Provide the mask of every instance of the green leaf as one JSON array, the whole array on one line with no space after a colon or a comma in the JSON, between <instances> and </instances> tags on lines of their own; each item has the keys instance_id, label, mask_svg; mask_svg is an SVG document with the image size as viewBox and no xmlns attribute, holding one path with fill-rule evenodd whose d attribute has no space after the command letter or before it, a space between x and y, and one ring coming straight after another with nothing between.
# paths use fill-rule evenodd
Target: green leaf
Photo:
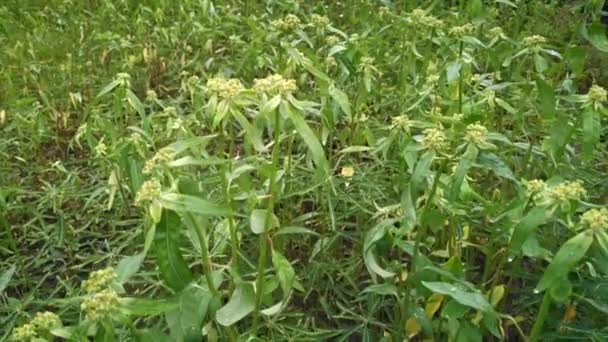
<instances>
[{"instance_id":1,"label":"green leaf","mask_svg":"<svg viewBox=\"0 0 608 342\"><path fill-rule=\"evenodd\" d=\"M266 209L255 209L251 212L250 219L250 227L253 233L257 234L261 234L268 228L272 229L278 227L279 223L278 219L276 215L272 214L272 226L267 228L266 221L268 210Z\"/></svg>"},{"instance_id":2,"label":"green leaf","mask_svg":"<svg viewBox=\"0 0 608 342\"><path fill-rule=\"evenodd\" d=\"M314 231L307 228L295 226L287 226L279 229L274 235L278 235L299 234L309 234L319 236L320 234Z\"/></svg>"},{"instance_id":3,"label":"green leaf","mask_svg":"<svg viewBox=\"0 0 608 342\"><path fill-rule=\"evenodd\" d=\"M465 177L471 167L475 161L479 152L478 148L473 144L469 144L466 151L461 157L454 173L452 180L452 185L450 191L449 198L448 196L449 201L455 201L458 197Z\"/></svg>"},{"instance_id":4,"label":"green leaf","mask_svg":"<svg viewBox=\"0 0 608 342\"><path fill-rule=\"evenodd\" d=\"M597 113L591 110L586 110L583 114L583 142L582 155L584 160L588 160L592 158L595 149L600 140L600 132L601 128L600 117L599 113Z\"/></svg>"},{"instance_id":5,"label":"green leaf","mask_svg":"<svg viewBox=\"0 0 608 342\"><path fill-rule=\"evenodd\" d=\"M450 297L461 304L484 312L488 312L493 310L492 307L483 294L476 292L466 291L459 286L443 282L428 282L422 281L423 285L434 293L439 293Z\"/></svg>"},{"instance_id":6,"label":"green leaf","mask_svg":"<svg viewBox=\"0 0 608 342\"><path fill-rule=\"evenodd\" d=\"M182 227L181 219L175 211L167 210L163 210L162 217L156 228L156 233L154 241L154 248L161 276L168 286L177 292L181 290L192 281L192 274L180 251L180 239Z\"/></svg>"},{"instance_id":7,"label":"green leaf","mask_svg":"<svg viewBox=\"0 0 608 342\"><path fill-rule=\"evenodd\" d=\"M435 152L430 150L424 153L419 159L415 166L415 168L410 181L410 185L413 195L417 194L422 188L430 172L430 168L435 157Z\"/></svg>"},{"instance_id":8,"label":"green leaf","mask_svg":"<svg viewBox=\"0 0 608 342\"><path fill-rule=\"evenodd\" d=\"M374 254L375 250L375 244L385 236L387 231L387 222L383 221L375 226L366 234L364 242L364 248L363 252L364 262L370 273L379 275L383 278L393 277L395 273L384 269L379 265Z\"/></svg>"},{"instance_id":9,"label":"green leaf","mask_svg":"<svg viewBox=\"0 0 608 342\"><path fill-rule=\"evenodd\" d=\"M550 130L550 145L551 153L558 162L562 157L564 148L569 141L572 134L574 130L574 127L568 123L569 117L565 115L561 116L558 116L553 122L552 126Z\"/></svg>"},{"instance_id":10,"label":"green leaf","mask_svg":"<svg viewBox=\"0 0 608 342\"><path fill-rule=\"evenodd\" d=\"M218 310L216 314L216 319L219 324L223 326L230 326L236 323L251 313L255 307L255 292L252 284L248 283L238 284L228 303Z\"/></svg>"},{"instance_id":11,"label":"green leaf","mask_svg":"<svg viewBox=\"0 0 608 342\"><path fill-rule=\"evenodd\" d=\"M536 81L537 90L539 95L539 110L544 118L553 118L555 115L555 106L556 100L553 88L547 82L540 78L539 77Z\"/></svg>"},{"instance_id":12,"label":"green leaf","mask_svg":"<svg viewBox=\"0 0 608 342\"><path fill-rule=\"evenodd\" d=\"M286 296L290 293L295 277L295 272L289 261L280 253L274 249L272 251L272 262L277 274L283 292Z\"/></svg>"},{"instance_id":13,"label":"green leaf","mask_svg":"<svg viewBox=\"0 0 608 342\"><path fill-rule=\"evenodd\" d=\"M547 222L552 212L544 207L535 207L525 215L515 227L510 243L510 248L512 252L519 253L524 243L535 231L539 226Z\"/></svg>"},{"instance_id":14,"label":"green leaf","mask_svg":"<svg viewBox=\"0 0 608 342\"><path fill-rule=\"evenodd\" d=\"M584 71L587 54L586 50L582 47L578 46L571 46L566 49L564 56L574 74L577 75L582 75Z\"/></svg>"},{"instance_id":15,"label":"green leaf","mask_svg":"<svg viewBox=\"0 0 608 342\"><path fill-rule=\"evenodd\" d=\"M138 271L145 258L145 253L140 253L135 255L125 257L121 259L117 266L115 270L117 275L117 280L120 284L124 284L132 276Z\"/></svg>"},{"instance_id":16,"label":"green leaf","mask_svg":"<svg viewBox=\"0 0 608 342\"><path fill-rule=\"evenodd\" d=\"M487 152L481 152L478 157L476 163L480 167L492 170L497 176L507 179L511 180L516 183L518 183L517 179L508 165L495 154Z\"/></svg>"},{"instance_id":17,"label":"green leaf","mask_svg":"<svg viewBox=\"0 0 608 342\"><path fill-rule=\"evenodd\" d=\"M0 295L2 294L8 285L14 274L16 270L16 266L12 265L8 270L4 271L0 277Z\"/></svg>"},{"instance_id":18,"label":"green leaf","mask_svg":"<svg viewBox=\"0 0 608 342\"><path fill-rule=\"evenodd\" d=\"M190 212L202 215L221 216L231 216L231 211L229 208L218 205L211 202L194 196L175 193L164 193L161 195L160 202L164 208L180 212Z\"/></svg>"},{"instance_id":19,"label":"green leaf","mask_svg":"<svg viewBox=\"0 0 608 342\"><path fill-rule=\"evenodd\" d=\"M126 92L127 100L130 106L135 109L142 119L145 117L145 111L144 106L137 96L129 89L126 89Z\"/></svg>"},{"instance_id":20,"label":"green leaf","mask_svg":"<svg viewBox=\"0 0 608 342\"><path fill-rule=\"evenodd\" d=\"M329 88L328 91L329 95L336 101L344 113L349 117L351 117L352 113L351 109L351 105L347 95L342 91L336 87L332 84Z\"/></svg>"},{"instance_id":21,"label":"green leaf","mask_svg":"<svg viewBox=\"0 0 608 342\"><path fill-rule=\"evenodd\" d=\"M386 282L385 283L379 284L374 284L369 286L362 291L362 293L372 293L380 295L386 296L390 295L395 297L398 298L398 292L397 287L393 284Z\"/></svg>"},{"instance_id":22,"label":"green leaf","mask_svg":"<svg viewBox=\"0 0 608 342\"><path fill-rule=\"evenodd\" d=\"M415 226L417 221L416 210L415 205L412 198L411 190L409 185L407 185L402 194L401 202L401 206L403 210L403 225L406 231L411 231Z\"/></svg>"},{"instance_id":23,"label":"green leaf","mask_svg":"<svg viewBox=\"0 0 608 342\"><path fill-rule=\"evenodd\" d=\"M176 308L180 305L177 300L156 299L133 298L121 298L120 303L121 310L124 314L138 316L151 316L158 315Z\"/></svg>"},{"instance_id":24,"label":"green leaf","mask_svg":"<svg viewBox=\"0 0 608 342\"><path fill-rule=\"evenodd\" d=\"M461 71L462 66L462 62L454 62L448 66L446 71L447 79L447 83L449 84L458 79Z\"/></svg>"},{"instance_id":25,"label":"green leaf","mask_svg":"<svg viewBox=\"0 0 608 342\"><path fill-rule=\"evenodd\" d=\"M479 342L483 341L482 333L478 327L466 321L460 323L459 328L455 342Z\"/></svg>"},{"instance_id":26,"label":"green leaf","mask_svg":"<svg viewBox=\"0 0 608 342\"><path fill-rule=\"evenodd\" d=\"M233 117L238 121L240 126L245 132L246 136L251 144L252 144L256 151L261 152L265 152L267 149L263 143L261 135L255 125L251 124L247 118L237 110L232 110L231 112ZM230 137L234 139L236 137Z\"/></svg>"},{"instance_id":27,"label":"green leaf","mask_svg":"<svg viewBox=\"0 0 608 342\"><path fill-rule=\"evenodd\" d=\"M606 36L606 29L604 25L600 22L596 21L589 27L588 34L588 39L594 47L603 52L608 52L608 39Z\"/></svg>"},{"instance_id":28,"label":"green leaf","mask_svg":"<svg viewBox=\"0 0 608 342\"><path fill-rule=\"evenodd\" d=\"M103 88L97 95L96 97L98 98L108 93L118 86L121 82L120 80L114 80Z\"/></svg>"},{"instance_id":29,"label":"green leaf","mask_svg":"<svg viewBox=\"0 0 608 342\"><path fill-rule=\"evenodd\" d=\"M543 291L553 286L561 279L566 277L569 272L585 255L590 246L593 241L593 235L591 231L584 231L564 243L556 254L540 280L536 288L538 292Z\"/></svg>"},{"instance_id":30,"label":"green leaf","mask_svg":"<svg viewBox=\"0 0 608 342\"><path fill-rule=\"evenodd\" d=\"M559 303L565 303L569 298L572 293L572 284L567 278L563 278L558 281L549 289L551 296L553 300Z\"/></svg>"},{"instance_id":31,"label":"green leaf","mask_svg":"<svg viewBox=\"0 0 608 342\"><path fill-rule=\"evenodd\" d=\"M259 113L259 115L264 116L266 116L277 110L277 109L281 102L281 95L276 95L276 96L264 103L261 107Z\"/></svg>"},{"instance_id":32,"label":"green leaf","mask_svg":"<svg viewBox=\"0 0 608 342\"><path fill-rule=\"evenodd\" d=\"M279 107L282 114L290 119L294 125L296 130L310 150L315 164L322 170L323 174L327 174L329 171L329 164L325 156L323 147L314 133L301 115L301 114L295 111L290 104L283 102Z\"/></svg>"},{"instance_id":33,"label":"green leaf","mask_svg":"<svg viewBox=\"0 0 608 342\"><path fill-rule=\"evenodd\" d=\"M202 332L202 326L208 311L211 298L210 293L197 286L190 286L181 293L179 295L177 307L165 315L170 332L173 341L199 341L203 340Z\"/></svg>"}]
</instances>

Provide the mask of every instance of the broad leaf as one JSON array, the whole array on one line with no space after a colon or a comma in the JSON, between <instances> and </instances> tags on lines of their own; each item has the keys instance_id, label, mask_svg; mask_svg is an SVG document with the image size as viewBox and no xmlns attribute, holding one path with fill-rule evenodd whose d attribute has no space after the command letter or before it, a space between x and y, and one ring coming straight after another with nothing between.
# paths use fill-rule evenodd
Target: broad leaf
<instances>
[{"instance_id":1,"label":"broad leaf","mask_svg":"<svg viewBox=\"0 0 608 342\"><path fill-rule=\"evenodd\" d=\"M454 173L452 180L452 184L449 195L448 199L452 201L456 200L459 196L463 181L466 175L476 159L479 151L474 144L469 144L466 151L461 157Z\"/></svg>"},{"instance_id":2,"label":"broad leaf","mask_svg":"<svg viewBox=\"0 0 608 342\"><path fill-rule=\"evenodd\" d=\"M255 293L253 285L249 283L238 284L228 303L218 310L216 314L216 319L219 324L223 326L230 326L236 323L251 313L255 307Z\"/></svg>"},{"instance_id":3,"label":"broad leaf","mask_svg":"<svg viewBox=\"0 0 608 342\"><path fill-rule=\"evenodd\" d=\"M556 254L540 280L536 288L536 291L543 291L555 285L560 279L565 278L570 271L585 255L590 246L593 241L593 235L591 231L584 231L564 243Z\"/></svg>"},{"instance_id":4,"label":"broad leaf","mask_svg":"<svg viewBox=\"0 0 608 342\"><path fill-rule=\"evenodd\" d=\"M493 310L491 305L483 294L466 290L457 285L443 282L427 282L423 281L422 284L427 288L435 293L443 294L450 297L461 304L484 312L488 312Z\"/></svg>"},{"instance_id":5,"label":"broad leaf","mask_svg":"<svg viewBox=\"0 0 608 342\"><path fill-rule=\"evenodd\" d=\"M154 241L154 249L161 276L168 286L177 292L181 290L192 281L192 275L190 270L182 255L180 248L180 241L182 226L181 219L174 211L168 210L163 210L162 217L156 228L156 233Z\"/></svg>"},{"instance_id":6,"label":"broad leaf","mask_svg":"<svg viewBox=\"0 0 608 342\"><path fill-rule=\"evenodd\" d=\"M218 205L211 202L194 196L175 193L162 193L160 200L164 208L180 212L190 212L203 215L220 216L231 216L231 211L229 208Z\"/></svg>"},{"instance_id":7,"label":"broad leaf","mask_svg":"<svg viewBox=\"0 0 608 342\"><path fill-rule=\"evenodd\" d=\"M536 230L539 226L547 222L552 212L548 209L544 207L535 207L526 214L515 227L510 243L510 248L512 252L519 253L524 243Z\"/></svg>"},{"instance_id":8,"label":"broad leaf","mask_svg":"<svg viewBox=\"0 0 608 342\"><path fill-rule=\"evenodd\" d=\"M295 277L295 272L289 261L280 253L273 249L272 252L272 262L277 274L283 292L286 296L290 293Z\"/></svg>"}]
</instances>

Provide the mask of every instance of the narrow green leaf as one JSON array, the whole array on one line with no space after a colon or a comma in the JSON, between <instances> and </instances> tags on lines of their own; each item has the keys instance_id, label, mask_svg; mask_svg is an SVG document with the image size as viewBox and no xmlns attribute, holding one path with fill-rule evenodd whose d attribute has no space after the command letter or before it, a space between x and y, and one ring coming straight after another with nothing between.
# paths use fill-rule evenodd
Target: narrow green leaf
<instances>
[{"instance_id":1,"label":"narrow green leaf","mask_svg":"<svg viewBox=\"0 0 608 342\"><path fill-rule=\"evenodd\" d=\"M114 80L107 85L98 93L96 97L98 98L110 92L120 84L122 82L119 80Z\"/></svg>"},{"instance_id":2,"label":"narrow green leaf","mask_svg":"<svg viewBox=\"0 0 608 342\"><path fill-rule=\"evenodd\" d=\"M452 180L452 185L450 191L449 198L448 196L449 201L453 201L457 199L460 193L461 188L465 177L471 167L475 161L479 152L478 148L473 144L469 144L466 151L461 157L454 173Z\"/></svg>"},{"instance_id":3,"label":"narrow green leaf","mask_svg":"<svg viewBox=\"0 0 608 342\"><path fill-rule=\"evenodd\" d=\"M513 172L508 165L495 154L487 152L481 152L478 157L476 163L480 167L492 170L497 176L507 179L511 180L516 183L519 183Z\"/></svg>"},{"instance_id":4,"label":"narrow green leaf","mask_svg":"<svg viewBox=\"0 0 608 342\"><path fill-rule=\"evenodd\" d=\"M555 106L556 100L553 88L547 82L540 78L536 79L536 84L539 97L539 110L544 118L552 119L555 115Z\"/></svg>"},{"instance_id":5,"label":"narrow green leaf","mask_svg":"<svg viewBox=\"0 0 608 342\"><path fill-rule=\"evenodd\" d=\"M115 270L117 275L117 280L120 284L124 284L130 278L138 271L145 258L145 253L140 253L135 255L125 257L121 259L117 266Z\"/></svg>"},{"instance_id":6,"label":"narrow green leaf","mask_svg":"<svg viewBox=\"0 0 608 342\"><path fill-rule=\"evenodd\" d=\"M158 315L176 308L180 305L177 300L156 299L135 298L120 298L120 308L122 312L128 315L141 316L151 316Z\"/></svg>"},{"instance_id":7,"label":"narrow green leaf","mask_svg":"<svg viewBox=\"0 0 608 342\"><path fill-rule=\"evenodd\" d=\"M251 124L247 118L237 110L232 110L231 112L233 117L238 121L240 126L245 132L246 136L256 151L261 152L265 152L266 148L263 143L261 135L255 125Z\"/></svg>"},{"instance_id":8,"label":"narrow green leaf","mask_svg":"<svg viewBox=\"0 0 608 342\"><path fill-rule=\"evenodd\" d=\"M387 231L387 223L384 221L378 224L371 229L366 235L364 241L364 250L363 252L364 262L370 273L379 275L383 278L388 278L393 277L395 273L384 269L379 265L374 254L375 250L375 244L384 237Z\"/></svg>"},{"instance_id":9,"label":"narrow green leaf","mask_svg":"<svg viewBox=\"0 0 608 342\"><path fill-rule=\"evenodd\" d=\"M218 205L211 202L194 196L174 193L163 193L161 196L160 201L163 207L172 210L180 212L190 212L203 215L220 216L231 216L231 211L229 208Z\"/></svg>"},{"instance_id":10,"label":"narrow green leaf","mask_svg":"<svg viewBox=\"0 0 608 342\"><path fill-rule=\"evenodd\" d=\"M601 128L600 117L599 113L597 113L591 110L586 110L583 114L583 144L582 155L584 160L588 160L593 157L593 153L598 143L599 143L601 134L600 135Z\"/></svg>"},{"instance_id":11,"label":"narrow green leaf","mask_svg":"<svg viewBox=\"0 0 608 342\"><path fill-rule=\"evenodd\" d=\"M329 171L329 165L325 155L323 147L314 133L301 115L292 108L290 104L282 102L279 107L282 114L290 119L294 125L296 130L310 150L315 163L322 171L326 175Z\"/></svg>"},{"instance_id":12,"label":"narrow green leaf","mask_svg":"<svg viewBox=\"0 0 608 342\"><path fill-rule=\"evenodd\" d=\"M126 89L126 92L127 100L130 106L134 109L135 109L142 119L145 117L145 111L144 106L137 96L129 89Z\"/></svg>"},{"instance_id":13,"label":"narrow green leaf","mask_svg":"<svg viewBox=\"0 0 608 342\"><path fill-rule=\"evenodd\" d=\"M12 265L8 270L4 271L0 277L0 295L2 294L8 285L14 274L16 270L16 266Z\"/></svg>"},{"instance_id":14,"label":"narrow green leaf","mask_svg":"<svg viewBox=\"0 0 608 342\"><path fill-rule=\"evenodd\" d=\"M410 185L413 195L417 194L422 188L430 172L430 168L435 157L435 151L427 151L421 156L415 166L415 168L410 181Z\"/></svg>"},{"instance_id":15,"label":"narrow green leaf","mask_svg":"<svg viewBox=\"0 0 608 342\"><path fill-rule=\"evenodd\" d=\"M328 90L329 94L338 104L342 110L349 117L351 117L352 113L351 109L351 105L347 95L342 91L336 87L332 84L329 88Z\"/></svg>"},{"instance_id":16,"label":"narrow green leaf","mask_svg":"<svg viewBox=\"0 0 608 342\"><path fill-rule=\"evenodd\" d=\"M461 304L484 312L488 312L493 310L491 305L487 300L485 296L479 292L474 292L465 290L458 285L442 282L430 282L422 281L422 284L427 288L435 293L446 295L450 297Z\"/></svg>"},{"instance_id":17,"label":"narrow green leaf","mask_svg":"<svg viewBox=\"0 0 608 342\"><path fill-rule=\"evenodd\" d=\"M539 226L547 222L551 214L551 211L544 207L535 207L525 215L515 227L510 243L510 248L512 252L519 253L524 243L535 231Z\"/></svg>"},{"instance_id":18,"label":"narrow green leaf","mask_svg":"<svg viewBox=\"0 0 608 342\"><path fill-rule=\"evenodd\" d=\"M536 291L543 291L555 285L560 279L565 278L570 271L585 255L590 246L593 241L593 235L591 231L584 231L564 243L556 254L540 280L536 288Z\"/></svg>"},{"instance_id":19,"label":"narrow green leaf","mask_svg":"<svg viewBox=\"0 0 608 342\"><path fill-rule=\"evenodd\" d=\"M236 323L251 313L255 307L255 292L252 284L248 283L238 284L228 303L218 310L216 314L216 319L219 324L223 326L230 326Z\"/></svg>"},{"instance_id":20,"label":"narrow green leaf","mask_svg":"<svg viewBox=\"0 0 608 342\"><path fill-rule=\"evenodd\" d=\"M272 251L272 262L277 274L283 292L286 296L290 293L295 277L295 272L289 261L280 253L274 249Z\"/></svg>"},{"instance_id":21,"label":"narrow green leaf","mask_svg":"<svg viewBox=\"0 0 608 342\"><path fill-rule=\"evenodd\" d=\"M588 34L588 39L594 47L603 52L608 52L608 39L606 35L606 29L604 25L600 22L596 21L589 27Z\"/></svg>"},{"instance_id":22,"label":"narrow green leaf","mask_svg":"<svg viewBox=\"0 0 608 342\"><path fill-rule=\"evenodd\" d=\"M182 255L180 248L180 238L182 227L181 219L175 211L167 210L163 210L162 217L156 228L156 233L154 241L154 248L160 273L166 284L175 291L180 291L192 281L192 275L190 270Z\"/></svg>"}]
</instances>

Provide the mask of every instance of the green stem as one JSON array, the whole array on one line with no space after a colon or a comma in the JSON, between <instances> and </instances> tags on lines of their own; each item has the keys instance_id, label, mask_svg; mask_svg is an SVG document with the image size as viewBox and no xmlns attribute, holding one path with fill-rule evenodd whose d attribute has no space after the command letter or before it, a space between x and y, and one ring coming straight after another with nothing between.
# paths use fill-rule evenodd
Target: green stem
<instances>
[{"instance_id":1,"label":"green stem","mask_svg":"<svg viewBox=\"0 0 608 342\"><path fill-rule=\"evenodd\" d=\"M187 213L186 217L191 223L191 224L195 229L199 241L201 252L202 265L205 277L209 290L213 297L219 298L221 293L217 290L214 285L212 275L212 269L213 271L211 260L209 253L207 240L206 233L206 229L198 223L192 213Z\"/></svg>"},{"instance_id":2,"label":"green stem","mask_svg":"<svg viewBox=\"0 0 608 342\"><path fill-rule=\"evenodd\" d=\"M537 342L540 335L550 307L551 303L551 296L548 290L547 290L544 295L535 323L531 331L529 338L529 342Z\"/></svg>"},{"instance_id":3,"label":"green stem","mask_svg":"<svg viewBox=\"0 0 608 342\"><path fill-rule=\"evenodd\" d=\"M258 266L256 284L256 293L254 315L252 329L252 335L256 337L259 324L263 290L265 278L264 277L268 248L268 242L270 238L269 232L272 226L274 208L275 204L278 200L278 193L276 188L277 184L276 175L277 175L280 150L280 113L275 110L274 141L274 145L272 153L272 160L271 171L269 181L269 197L265 221L265 228L263 233L260 237L259 244L259 251Z\"/></svg>"},{"instance_id":4,"label":"green stem","mask_svg":"<svg viewBox=\"0 0 608 342\"><path fill-rule=\"evenodd\" d=\"M414 254L412 258L412 263L411 268L415 273L416 269L416 265L419 252L419 247L422 240L426 235L428 229L428 225L423 222L424 218L432 203L438 187L441 174L447 164L448 160L447 157L436 172L435 178L433 182L431 190L423 208L420 215L421 225L421 230L416 234L416 238L414 248Z\"/></svg>"},{"instance_id":5,"label":"green stem","mask_svg":"<svg viewBox=\"0 0 608 342\"><path fill-rule=\"evenodd\" d=\"M462 69L459 74L459 85L458 89L459 103L458 101L459 107L459 113L462 114L463 110L463 85L464 81L463 78L464 72ZM460 41L459 50L459 62L462 63L462 57L463 53L464 43L463 41Z\"/></svg>"},{"instance_id":6,"label":"green stem","mask_svg":"<svg viewBox=\"0 0 608 342\"><path fill-rule=\"evenodd\" d=\"M228 158L230 162L221 167L221 175L224 200L228 207L232 208L232 199L230 193L230 186L228 178L228 173L231 172L231 163L234 151L234 133L231 125L229 152ZM228 221L231 244L231 259L230 263L233 268L237 269L238 255L238 237L234 220L234 218L231 214L227 219ZM224 155L225 145L225 136L223 127L220 127L220 135L219 139L220 151Z\"/></svg>"}]
</instances>

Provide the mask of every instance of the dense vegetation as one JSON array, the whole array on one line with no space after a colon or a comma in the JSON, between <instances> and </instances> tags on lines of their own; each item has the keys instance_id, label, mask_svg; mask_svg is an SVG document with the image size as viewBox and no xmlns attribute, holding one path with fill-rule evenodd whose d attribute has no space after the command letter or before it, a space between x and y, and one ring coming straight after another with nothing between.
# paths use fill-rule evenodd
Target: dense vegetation
<instances>
[{"instance_id":1,"label":"dense vegetation","mask_svg":"<svg viewBox=\"0 0 608 342\"><path fill-rule=\"evenodd\" d=\"M153 0L4 0L0 8L0 340L35 341L198 341L202 340L391 341L608 340L608 198L606 129L608 72L608 43L599 0L560 1L472 0L437 1Z\"/></svg>"}]
</instances>

